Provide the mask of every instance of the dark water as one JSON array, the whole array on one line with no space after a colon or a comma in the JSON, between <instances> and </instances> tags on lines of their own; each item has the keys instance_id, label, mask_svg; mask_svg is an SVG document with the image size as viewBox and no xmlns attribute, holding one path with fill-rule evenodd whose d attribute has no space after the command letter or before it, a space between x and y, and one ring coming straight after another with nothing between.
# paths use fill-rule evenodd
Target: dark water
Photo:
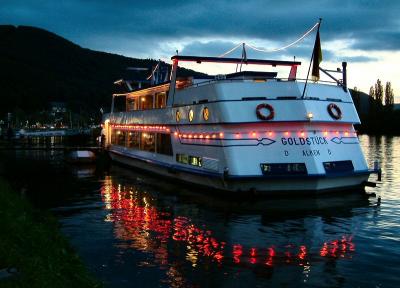
<instances>
[{"instance_id":1,"label":"dark water","mask_svg":"<svg viewBox=\"0 0 400 288\"><path fill-rule=\"evenodd\" d=\"M3 152L3 173L37 205L51 208L61 221L62 229L91 271L108 287L303 287L400 287L400 186L398 181L400 174L400 138L360 136L365 155L371 165L375 159L380 159L384 172L383 181L377 188L368 188L366 192L373 192L382 197L381 203L374 197L369 197L361 193L313 198L281 199L243 199L235 200L207 195L187 185L172 184L167 181L114 165L108 170L92 166L79 168L66 166L63 160L64 152L24 151Z\"/></svg>"}]
</instances>

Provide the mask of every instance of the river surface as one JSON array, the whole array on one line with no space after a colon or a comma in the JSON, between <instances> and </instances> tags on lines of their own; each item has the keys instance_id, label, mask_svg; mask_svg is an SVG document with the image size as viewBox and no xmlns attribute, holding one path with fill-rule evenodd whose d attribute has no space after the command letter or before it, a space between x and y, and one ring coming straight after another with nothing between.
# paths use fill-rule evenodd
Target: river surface
<instances>
[{"instance_id":1,"label":"river surface","mask_svg":"<svg viewBox=\"0 0 400 288\"><path fill-rule=\"evenodd\" d=\"M63 151L1 151L2 173L7 178L39 207L52 210L61 222L61 229L87 265L90 271L108 287L354 287L400 287L400 143L400 137L372 137L363 135L360 139L366 157L371 166L376 159L380 161L383 169L383 181L375 188L366 188L367 192L376 196L360 193L333 195L315 198L275 199L231 199L210 195L189 185L177 184L116 165L106 168L91 166L77 168L65 165Z\"/></svg>"}]
</instances>

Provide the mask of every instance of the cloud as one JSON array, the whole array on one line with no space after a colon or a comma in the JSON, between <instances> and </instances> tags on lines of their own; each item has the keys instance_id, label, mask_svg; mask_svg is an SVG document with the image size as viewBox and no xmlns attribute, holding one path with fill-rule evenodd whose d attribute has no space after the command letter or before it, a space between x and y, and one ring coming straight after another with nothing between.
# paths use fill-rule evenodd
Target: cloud
<instances>
[{"instance_id":1,"label":"cloud","mask_svg":"<svg viewBox=\"0 0 400 288\"><path fill-rule=\"evenodd\" d=\"M156 0L152 1L106 0L72 0L66 1L38 0L2 0L0 11L1 24L28 25L37 26L59 34L83 46L112 52L119 51L139 51L154 51L156 47L163 49L163 43L175 43L187 51L200 52L199 49L214 48L219 51L229 43L226 39L251 39L280 46L300 36L321 17L323 18L321 29L321 38L322 42L340 40L353 42L352 49L385 51L400 49L400 23L398 17L400 2L387 0L356 0L352 1L334 0L306 1L282 0L278 1L266 0L254 0L242 1L224 0L218 1L210 0L196 1L192 0L180 1ZM201 39L211 39L207 45ZM134 45L128 48L120 48L128 45Z\"/></svg>"},{"instance_id":2,"label":"cloud","mask_svg":"<svg viewBox=\"0 0 400 288\"><path fill-rule=\"evenodd\" d=\"M379 59L375 57L361 56L353 56L349 57L345 57L340 61L353 62L351 63L356 63L363 62L361 63L370 62L374 62L379 60Z\"/></svg>"},{"instance_id":3,"label":"cloud","mask_svg":"<svg viewBox=\"0 0 400 288\"><path fill-rule=\"evenodd\" d=\"M363 50L367 51L371 50L378 51L395 51L400 49L400 31L392 31L386 30L388 31L376 31L374 32L370 31L361 33L363 37L358 38L355 42L351 47L351 48Z\"/></svg>"}]
</instances>

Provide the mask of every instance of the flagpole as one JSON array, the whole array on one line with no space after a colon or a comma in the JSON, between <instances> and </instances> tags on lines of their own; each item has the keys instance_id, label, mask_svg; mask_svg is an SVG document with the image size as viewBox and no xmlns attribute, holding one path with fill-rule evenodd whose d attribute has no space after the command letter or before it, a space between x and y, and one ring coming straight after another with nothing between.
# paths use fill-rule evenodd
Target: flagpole
<instances>
[{"instance_id":1,"label":"flagpole","mask_svg":"<svg viewBox=\"0 0 400 288\"><path fill-rule=\"evenodd\" d=\"M305 95L306 88L308 81L309 74L311 67L312 63L314 60L314 50L315 50L313 47L313 51L311 57L309 66L306 80L303 91L301 99L303 99ZM322 18L319 18L319 24L317 30L317 36L318 34L320 29L321 21L322 23Z\"/></svg>"}]
</instances>

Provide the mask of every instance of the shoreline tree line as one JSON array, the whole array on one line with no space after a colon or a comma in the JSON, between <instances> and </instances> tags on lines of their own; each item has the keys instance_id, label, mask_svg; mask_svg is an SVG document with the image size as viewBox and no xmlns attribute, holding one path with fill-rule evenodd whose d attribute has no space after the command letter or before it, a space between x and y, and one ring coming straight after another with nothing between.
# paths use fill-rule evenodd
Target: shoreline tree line
<instances>
[{"instance_id":1,"label":"shoreline tree line","mask_svg":"<svg viewBox=\"0 0 400 288\"><path fill-rule=\"evenodd\" d=\"M384 134L392 135L396 134L400 134L400 128L398 124L400 120L400 111L396 111L394 108L394 93L391 82L386 82L384 86L381 80L377 79L376 83L370 87L369 93L366 102L365 95L363 98L363 92L359 91L356 86L352 91L352 94L354 103L361 120L362 124L355 127L360 133L373 134L379 135Z\"/></svg>"}]
</instances>

